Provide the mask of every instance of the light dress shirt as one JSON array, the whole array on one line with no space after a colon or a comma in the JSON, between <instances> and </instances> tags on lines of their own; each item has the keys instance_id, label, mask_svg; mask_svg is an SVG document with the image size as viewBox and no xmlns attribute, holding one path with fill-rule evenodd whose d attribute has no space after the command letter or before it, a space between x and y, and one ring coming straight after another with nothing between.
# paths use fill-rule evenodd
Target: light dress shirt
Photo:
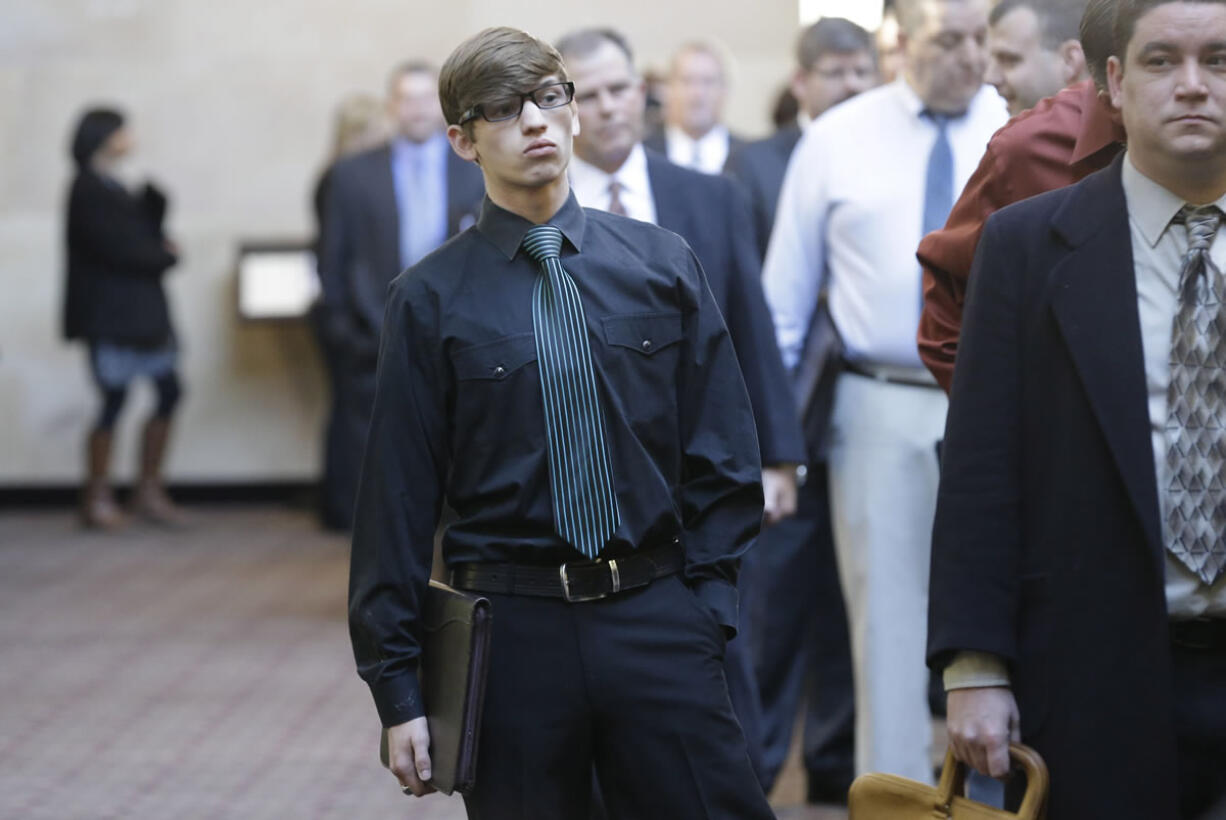
<instances>
[{"instance_id":1,"label":"light dress shirt","mask_svg":"<svg viewBox=\"0 0 1226 820\"><path fill-rule=\"evenodd\" d=\"M827 287L831 314L842 336L849 360L923 372L915 343L921 305L921 270L915 254L921 235L928 158L938 133L921 100L902 78L893 83L861 94L829 110L808 126L789 161L762 276L786 367L796 367L821 289ZM972 99L964 116L950 121L946 129L954 157L955 192L961 190L977 166L991 136L1008 118L1005 104L993 87L985 85Z\"/></svg>"},{"instance_id":2,"label":"light dress shirt","mask_svg":"<svg viewBox=\"0 0 1226 820\"><path fill-rule=\"evenodd\" d=\"M724 125L717 125L696 141L678 127L670 126L666 127L666 139L667 153L669 160L684 167L710 174L722 174L730 149L730 133Z\"/></svg>"},{"instance_id":3,"label":"light dress shirt","mask_svg":"<svg viewBox=\"0 0 1226 820\"><path fill-rule=\"evenodd\" d=\"M421 144L401 138L394 139L391 144L391 157L393 180L398 212L401 262L404 267L410 266L444 242L448 236L447 185L447 158L450 147L445 133L440 131Z\"/></svg>"},{"instance_id":4,"label":"light dress shirt","mask_svg":"<svg viewBox=\"0 0 1226 820\"><path fill-rule=\"evenodd\" d=\"M1169 483L1170 472L1165 462L1168 446L1166 431L1172 324L1178 308L1178 282L1184 254L1188 246L1186 227L1170 222L1187 203L1137 170L1127 155L1122 167L1122 183L1128 210L1147 391L1152 445L1162 517L1165 521L1167 496L1163 490ZM1226 575L1208 587L1168 550L1165 557L1165 591L1169 616L1175 620L1203 617L1226 617ZM1008 684L1007 669L999 658L985 653L963 652L945 669L945 689ZM1219 270L1226 270L1226 241L1220 240L1220 233L1211 246L1210 257ZM1215 202L1226 213L1226 195Z\"/></svg>"},{"instance_id":5,"label":"light dress shirt","mask_svg":"<svg viewBox=\"0 0 1226 820\"><path fill-rule=\"evenodd\" d=\"M1147 389L1152 442L1162 516L1165 521L1167 496L1163 489L1169 485L1170 471L1166 464L1168 445L1166 431L1172 325L1178 309L1178 283L1183 257L1188 247L1186 227L1170 224L1171 219L1188 203L1138 171L1127 156L1122 168L1122 182L1128 207ZM1209 616L1226 617L1226 576L1219 577L1212 586L1207 586L1168 550L1166 554L1166 593L1168 612L1174 620ZM1226 271L1226 242L1219 233L1210 248L1210 258L1220 271ZM1226 213L1226 195L1214 203Z\"/></svg>"},{"instance_id":6,"label":"light dress shirt","mask_svg":"<svg viewBox=\"0 0 1226 820\"><path fill-rule=\"evenodd\" d=\"M569 171L572 190L581 205L609 212L611 198L610 183L616 181L620 186L619 199L628 217L657 225L657 215L648 172L646 152L640 143L635 145L620 168L614 174L609 174L576 156L572 156Z\"/></svg>"}]
</instances>

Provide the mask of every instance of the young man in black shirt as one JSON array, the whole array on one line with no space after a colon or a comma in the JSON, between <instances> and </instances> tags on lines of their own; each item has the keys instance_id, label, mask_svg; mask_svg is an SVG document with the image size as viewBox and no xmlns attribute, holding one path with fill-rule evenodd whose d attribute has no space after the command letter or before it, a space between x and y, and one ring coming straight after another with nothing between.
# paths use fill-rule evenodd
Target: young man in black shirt
<instances>
[{"instance_id":1,"label":"young man in black shirt","mask_svg":"<svg viewBox=\"0 0 1226 820\"><path fill-rule=\"evenodd\" d=\"M757 535L763 502L754 422L733 348L695 256L681 239L652 225L578 207L565 174L578 122L572 86L556 50L520 30L488 29L458 47L440 72L440 94L453 150L483 170L487 195L478 223L399 276L391 288L379 360L377 395L358 502L351 573L350 619L355 655L389 734L392 768L407 793L424 794L430 777L429 740L416 674L420 645L420 607L429 577L433 535L444 498L457 513L442 546L454 586L488 594L494 605L494 634L476 789L465 798L471 818L574 819L588 815L593 764L611 817L771 818L770 810L749 764L744 738L730 708L720 660L736 623L738 559Z\"/></svg>"}]
</instances>

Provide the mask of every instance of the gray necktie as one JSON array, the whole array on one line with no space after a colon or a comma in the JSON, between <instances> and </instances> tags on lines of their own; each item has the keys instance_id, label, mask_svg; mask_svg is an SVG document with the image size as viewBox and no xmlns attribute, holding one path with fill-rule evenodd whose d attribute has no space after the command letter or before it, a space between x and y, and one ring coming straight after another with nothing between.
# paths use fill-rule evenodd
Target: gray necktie
<instances>
[{"instance_id":1,"label":"gray necktie","mask_svg":"<svg viewBox=\"0 0 1226 820\"><path fill-rule=\"evenodd\" d=\"M543 398L555 530L586 557L595 558L620 524L620 516L592 362L584 313L578 288L560 262L562 232L552 225L537 225L527 231L521 247L541 268L533 291L533 319Z\"/></svg>"},{"instance_id":2,"label":"gray necktie","mask_svg":"<svg viewBox=\"0 0 1226 820\"><path fill-rule=\"evenodd\" d=\"M1179 305L1172 328L1167 425L1167 465L1170 477L1164 534L1169 551L1210 586L1226 568L1226 433L1226 312L1221 309L1226 293L1222 274L1210 259L1209 250L1223 216L1215 206L1196 207L1186 206L1174 220L1186 224L1189 246L1182 263L1179 286Z\"/></svg>"}]
</instances>

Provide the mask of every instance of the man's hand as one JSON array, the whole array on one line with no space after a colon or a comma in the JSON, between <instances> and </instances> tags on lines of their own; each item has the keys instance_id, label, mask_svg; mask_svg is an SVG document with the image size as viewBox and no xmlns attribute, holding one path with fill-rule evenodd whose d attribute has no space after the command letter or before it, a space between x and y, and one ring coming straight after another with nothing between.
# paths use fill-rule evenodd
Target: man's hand
<instances>
[{"instance_id":1,"label":"man's hand","mask_svg":"<svg viewBox=\"0 0 1226 820\"><path fill-rule=\"evenodd\" d=\"M947 724L950 741L957 759L969 765L981 773L996 778L1004 777L1010 770L1009 741L1020 741L1019 711L1011 689L1007 687L980 687L950 690L947 696Z\"/></svg>"},{"instance_id":2,"label":"man's hand","mask_svg":"<svg viewBox=\"0 0 1226 820\"><path fill-rule=\"evenodd\" d=\"M421 797L436 790L426 782L432 775L429 754L429 735L426 718L422 717L388 728L388 739L389 767L403 787L408 787L414 796Z\"/></svg>"},{"instance_id":3,"label":"man's hand","mask_svg":"<svg viewBox=\"0 0 1226 820\"><path fill-rule=\"evenodd\" d=\"M762 468L762 482L764 497L764 523L769 526L795 514L797 503L797 485L795 465L785 465Z\"/></svg>"}]
</instances>

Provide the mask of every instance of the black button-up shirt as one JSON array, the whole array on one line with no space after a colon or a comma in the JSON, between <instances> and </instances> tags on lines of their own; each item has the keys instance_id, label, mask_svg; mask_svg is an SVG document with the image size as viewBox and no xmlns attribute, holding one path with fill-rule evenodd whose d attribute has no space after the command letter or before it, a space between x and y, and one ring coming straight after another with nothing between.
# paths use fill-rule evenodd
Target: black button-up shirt
<instances>
[{"instance_id":1,"label":"black button-up shirt","mask_svg":"<svg viewBox=\"0 0 1226 820\"><path fill-rule=\"evenodd\" d=\"M356 511L350 582L350 630L360 675L369 683L384 725L395 725L424 714L417 682L420 616L431 567L433 539L444 497L459 517L445 531L443 549L446 562L509 562L554 565L583 558L554 529L544 418L531 308L538 267L519 247L532 223L485 200L479 222L401 275L391 285L379 359L376 397ZM578 207L573 195L549 222L563 232L562 262L581 292L622 522L601 555L612 558L679 539L686 556L685 576L723 625L736 624L736 564L758 533L763 501L754 421L732 344L694 254L679 236L644 223Z\"/></svg>"}]
</instances>

